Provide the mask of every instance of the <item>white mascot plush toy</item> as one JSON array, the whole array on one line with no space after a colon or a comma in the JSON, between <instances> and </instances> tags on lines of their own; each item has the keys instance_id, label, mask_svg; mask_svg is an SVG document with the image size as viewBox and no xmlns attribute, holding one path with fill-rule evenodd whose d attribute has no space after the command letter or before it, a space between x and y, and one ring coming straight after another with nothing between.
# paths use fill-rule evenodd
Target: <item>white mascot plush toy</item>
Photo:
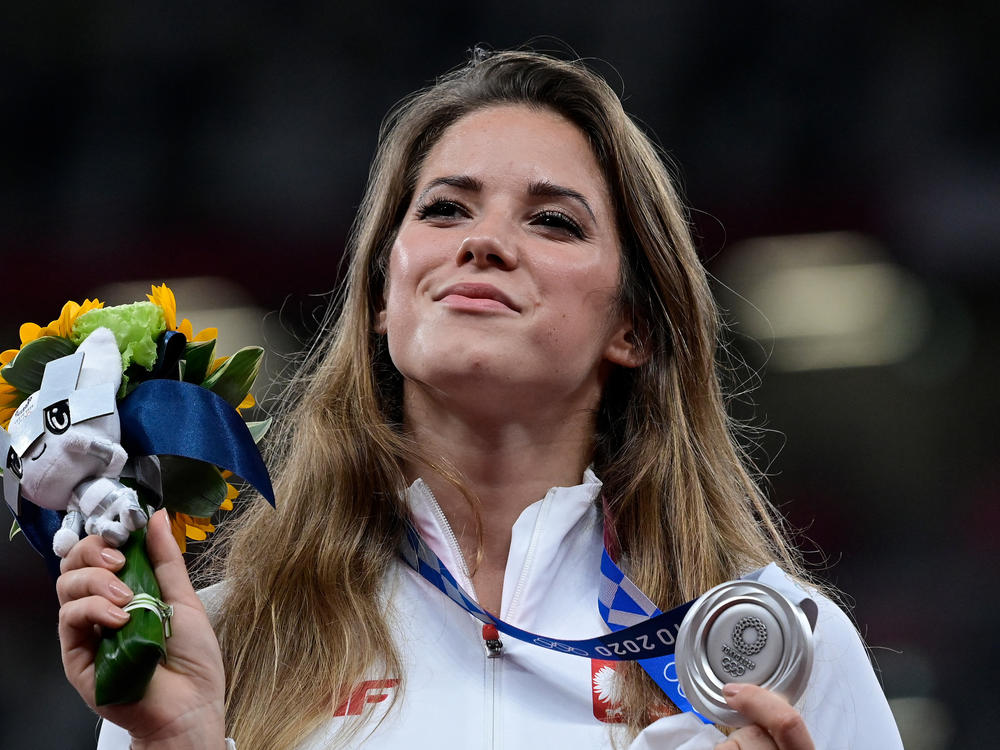
<instances>
[{"instance_id":1,"label":"white mascot plush toy","mask_svg":"<svg viewBox=\"0 0 1000 750\"><path fill-rule=\"evenodd\" d=\"M19 496L43 508L67 512L53 540L53 551L60 557L65 557L84 531L89 534L100 534L110 545L121 546L133 531L146 525L147 515L140 505L135 491L118 481L128 457L121 444L121 428L115 399L122 380L122 359L112 331L99 327L82 342L74 354L47 363L39 390L31 395L14 413L9 426L10 451L4 478L6 499L17 512ZM11 486L6 475L11 470L19 479L19 491Z\"/></svg>"}]
</instances>

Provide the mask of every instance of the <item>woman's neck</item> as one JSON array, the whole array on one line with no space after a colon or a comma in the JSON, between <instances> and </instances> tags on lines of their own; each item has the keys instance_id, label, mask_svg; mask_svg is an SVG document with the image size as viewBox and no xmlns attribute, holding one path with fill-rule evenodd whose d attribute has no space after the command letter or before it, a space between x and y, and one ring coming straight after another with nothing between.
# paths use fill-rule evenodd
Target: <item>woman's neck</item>
<instances>
[{"instance_id":1,"label":"woman's neck","mask_svg":"<svg viewBox=\"0 0 1000 750\"><path fill-rule=\"evenodd\" d=\"M579 483L592 454L593 411L581 411L556 419L540 413L515 420L512 414L459 414L417 399L407 399L407 426L423 452L429 457L457 470L464 484L479 500L478 514L482 524L482 553L478 560L477 511L454 485L424 465L407 467L411 479L420 476L432 490L454 531L463 555L473 573L472 578L480 604L495 613L499 613L502 596L503 578L510 546L512 527L524 508L543 497L552 486L571 486Z\"/></svg>"}]
</instances>

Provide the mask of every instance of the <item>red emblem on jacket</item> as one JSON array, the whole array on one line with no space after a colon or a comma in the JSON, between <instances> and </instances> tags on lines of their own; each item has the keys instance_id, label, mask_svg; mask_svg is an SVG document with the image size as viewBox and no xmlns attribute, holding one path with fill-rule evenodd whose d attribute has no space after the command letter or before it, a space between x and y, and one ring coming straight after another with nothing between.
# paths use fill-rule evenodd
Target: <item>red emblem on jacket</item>
<instances>
[{"instance_id":1,"label":"red emblem on jacket","mask_svg":"<svg viewBox=\"0 0 1000 750\"><path fill-rule=\"evenodd\" d=\"M334 713L333 716L360 715L366 705L379 703L384 701L391 695L391 691L399 685L400 679L383 679L381 680L367 680L360 683L352 692L349 698L340 705Z\"/></svg>"},{"instance_id":2,"label":"red emblem on jacket","mask_svg":"<svg viewBox=\"0 0 1000 750\"><path fill-rule=\"evenodd\" d=\"M624 721L623 711L620 705L620 679L616 670L616 662L596 659L591 659L593 710L595 718L606 723L620 723Z\"/></svg>"}]
</instances>

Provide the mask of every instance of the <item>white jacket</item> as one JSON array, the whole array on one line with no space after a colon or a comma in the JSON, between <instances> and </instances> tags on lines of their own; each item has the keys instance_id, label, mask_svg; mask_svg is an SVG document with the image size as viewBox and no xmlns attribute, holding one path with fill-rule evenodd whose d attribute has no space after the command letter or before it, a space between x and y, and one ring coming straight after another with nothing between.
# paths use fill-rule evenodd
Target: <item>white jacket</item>
<instances>
[{"instance_id":1,"label":"white jacket","mask_svg":"<svg viewBox=\"0 0 1000 750\"><path fill-rule=\"evenodd\" d=\"M503 636L503 656L487 659L481 623L459 608L401 561L389 574L384 594L404 670L403 680L373 681L355 687L351 697L299 750L319 750L331 746L347 715L361 713L370 717L355 744L367 750L455 748L493 750L607 750L622 725L604 722L613 716L614 681L609 665L544 649ZM608 632L597 610L602 529L595 503L601 484L588 469L580 486L554 489L524 511L515 523L504 581L501 619L528 631L566 639L581 639ZM865 649L848 617L831 601L812 592L819 605L814 670L799 706L818 750L902 750L901 740ZM425 540L469 592L473 590L449 525L428 487L419 479L408 491L413 520ZM710 750L725 737L689 713L662 718L646 728L630 746L630 750ZM763 571L760 580L792 596L801 589L773 564ZM102 730L98 750L127 750L128 734L110 724ZM218 597L218 588L202 592L209 609ZM384 715L392 697L396 699L391 711ZM624 747L622 733L616 746Z\"/></svg>"}]
</instances>

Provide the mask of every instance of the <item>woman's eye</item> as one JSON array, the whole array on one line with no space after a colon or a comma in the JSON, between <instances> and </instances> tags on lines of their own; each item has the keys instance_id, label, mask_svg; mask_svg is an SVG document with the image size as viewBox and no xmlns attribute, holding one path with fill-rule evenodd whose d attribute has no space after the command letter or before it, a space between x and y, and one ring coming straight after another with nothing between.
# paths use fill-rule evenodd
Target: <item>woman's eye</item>
<instances>
[{"instance_id":1,"label":"woman's eye","mask_svg":"<svg viewBox=\"0 0 1000 750\"><path fill-rule=\"evenodd\" d=\"M465 209L459 204L453 201L447 200L438 200L418 206L417 214L420 219L436 218L447 219L461 218L467 215Z\"/></svg>"},{"instance_id":2,"label":"woman's eye","mask_svg":"<svg viewBox=\"0 0 1000 750\"><path fill-rule=\"evenodd\" d=\"M585 234L582 228L577 222L567 215L559 211L549 210L545 210L535 215L532 220L532 225L548 227L566 232L579 239L583 239Z\"/></svg>"}]
</instances>

